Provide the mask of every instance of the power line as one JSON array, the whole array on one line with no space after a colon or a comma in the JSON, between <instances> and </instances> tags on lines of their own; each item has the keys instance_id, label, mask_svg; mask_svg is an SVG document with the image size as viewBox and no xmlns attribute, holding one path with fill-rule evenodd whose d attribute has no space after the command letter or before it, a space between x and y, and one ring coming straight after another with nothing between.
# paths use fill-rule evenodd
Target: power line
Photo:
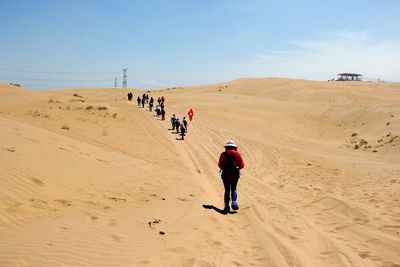
<instances>
[{"instance_id":1,"label":"power line","mask_svg":"<svg viewBox=\"0 0 400 267\"><path fill-rule=\"evenodd\" d=\"M9 72L26 73L30 73L49 74L60 74L83 75L113 75L118 74L120 73L114 72L65 72L47 71L42 71L30 70L18 69L0 68L0 71Z\"/></svg>"},{"instance_id":2,"label":"power line","mask_svg":"<svg viewBox=\"0 0 400 267\"><path fill-rule=\"evenodd\" d=\"M0 76L0 79L3 80L15 80L17 79L29 81L45 81L64 82L91 82L106 81L110 81L110 79L88 79L90 80L84 79L50 79L32 78L13 77L8 77Z\"/></svg>"},{"instance_id":3,"label":"power line","mask_svg":"<svg viewBox=\"0 0 400 267\"><path fill-rule=\"evenodd\" d=\"M34 70L24 69L0 68L0 80L18 80L23 83L25 81L60 82L72 83L75 82L108 82L112 79L75 79L73 76L77 75L81 76L86 75L91 75L114 76L115 74L119 75L121 73L115 72L67 72L54 71ZM154 81L165 86L175 84L171 82L157 79L147 76L134 73L130 75L134 77L132 80L141 83L146 83L146 81L141 81L141 79L152 81ZM123 69L123 76L122 87L127 89L127 67ZM52 78L40 78L47 74L48 75L72 75L72 79L67 76L61 76L59 80L57 76L48 76ZM12 76L8 75L8 73L15 74ZM115 80L114 82L114 88L115 86ZM1 75L2 73L4 76Z\"/></svg>"}]
</instances>

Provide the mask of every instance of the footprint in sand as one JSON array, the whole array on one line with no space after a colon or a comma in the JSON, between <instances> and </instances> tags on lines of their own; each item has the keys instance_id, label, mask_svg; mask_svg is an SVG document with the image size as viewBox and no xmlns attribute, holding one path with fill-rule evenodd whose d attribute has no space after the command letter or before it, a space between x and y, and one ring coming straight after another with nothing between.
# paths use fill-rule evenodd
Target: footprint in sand
<instances>
[{"instance_id":1,"label":"footprint in sand","mask_svg":"<svg viewBox=\"0 0 400 267\"><path fill-rule=\"evenodd\" d=\"M73 152L70 150L66 149L62 147L58 147L58 149L63 150L69 152Z\"/></svg>"},{"instance_id":2,"label":"footprint in sand","mask_svg":"<svg viewBox=\"0 0 400 267\"><path fill-rule=\"evenodd\" d=\"M113 226L113 227L117 226L117 221L113 219L111 219L108 224L109 226Z\"/></svg>"},{"instance_id":3,"label":"footprint in sand","mask_svg":"<svg viewBox=\"0 0 400 267\"><path fill-rule=\"evenodd\" d=\"M48 203L49 202L39 199L30 199L31 203L32 203L32 207L40 209L43 209L47 207Z\"/></svg>"},{"instance_id":4,"label":"footprint in sand","mask_svg":"<svg viewBox=\"0 0 400 267\"><path fill-rule=\"evenodd\" d=\"M222 244L222 242L218 240L209 239L207 242L208 245L212 247L220 247Z\"/></svg>"},{"instance_id":5,"label":"footprint in sand","mask_svg":"<svg viewBox=\"0 0 400 267\"><path fill-rule=\"evenodd\" d=\"M107 197L107 198L116 202L126 202L126 199L125 198L115 197Z\"/></svg>"},{"instance_id":6,"label":"footprint in sand","mask_svg":"<svg viewBox=\"0 0 400 267\"><path fill-rule=\"evenodd\" d=\"M61 199L58 199L54 200L54 201L64 206L70 206L72 205L72 201Z\"/></svg>"},{"instance_id":7,"label":"footprint in sand","mask_svg":"<svg viewBox=\"0 0 400 267\"><path fill-rule=\"evenodd\" d=\"M11 147L9 148L2 148L2 150L9 152L15 152L15 148Z\"/></svg>"},{"instance_id":8,"label":"footprint in sand","mask_svg":"<svg viewBox=\"0 0 400 267\"><path fill-rule=\"evenodd\" d=\"M44 184L41 180L34 177L30 177L29 180L36 185L40 186L44 186Z\"/></svg>"},{"instance_id":9,"label":"footprint in sand","mask_svg":"<svg viewBox=\"0 0 400 267\"><path fill-rule=\"evenodd\" d=\"M362 225L367 223L370 221L368 219L364 218L357 218L353 219L353 221L359 224L363 224Z\"/></svg>"},{"instance_id":10,"label":"footprint in sand","mask_svg":"<svg viewBox=\"0 0 400 267\"><path fill-rule=\"evenodd\" d=\"M101 159L95 159L98 161L106 163L109 163L109 161Z\"/></svg>"},{"instance_id":11,"label":"footprint in sand","mask_svg":"<svg viewBox=\"0 0 400 267\"><path fill-rule=\"evenodd\" d=\"M111 234L109 235L112 241L120 243L121 241L121 237L115 234Z\"/></svg>"},{"instance_id":12,"label":"footprint in sand","mask_svg":"<svg viewBox=\"0 0 400 267\"><path fill-rule=\"evenodd\" d=\"M100 204L100 203L95 201L89 200L87 201L85 201L85 203L91 206L96 206Z\"/></svg>"}]
</instances>

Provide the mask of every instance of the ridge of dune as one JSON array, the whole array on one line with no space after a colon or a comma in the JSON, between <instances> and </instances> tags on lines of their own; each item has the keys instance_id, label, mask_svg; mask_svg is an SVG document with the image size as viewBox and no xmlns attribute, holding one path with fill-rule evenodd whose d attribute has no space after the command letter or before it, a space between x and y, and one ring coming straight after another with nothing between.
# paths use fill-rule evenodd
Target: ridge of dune
<instances>
[{"instance_id":1,"label":"ridge of dune","mask_svg":"<svg viewBox=\"0 0 400 267\"><path fill-rule=\"evenodd\" d=\"M8 85L0 85L0 266L308 266L400 266L400 205L398 196L400 189L400 84L357 82L320 82L273 78L257 79L243 78L229 82L202 86L170 88L148 92L154 97L165 95L167 120L162 122L151 113L136 106L135 98L145 92L133 89L134 101L126 101L127 90L113 89L73 89L54 91L11 90ZM240 208L238 213L224 216L215 211L222 206L223 187L219 177L216 161L227 139L235 139L247 165L238 184ZM195 111L194 120L189 124L187 137L182 142L171 132L168 118L174 113L183 118L190 107Z\"/></svg>"}]
</instances>

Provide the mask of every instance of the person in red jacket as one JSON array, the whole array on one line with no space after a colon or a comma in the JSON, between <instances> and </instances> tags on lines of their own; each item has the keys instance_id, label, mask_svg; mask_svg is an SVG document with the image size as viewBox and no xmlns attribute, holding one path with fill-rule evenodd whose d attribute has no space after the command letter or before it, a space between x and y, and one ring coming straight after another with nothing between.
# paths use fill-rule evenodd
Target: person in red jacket
<instances>
[{"instance_id":1,"label":"person in red jacket","mask_svg":"<svg viewBox=\"0 0 400 267\"><path fill-rule=\"evenodd\" d=\"M236 190L239 177L240 177L240 170L244 168L244 162L241 155L237 150L237 145L233 140L229 140L225 146L225 152L221 153L218 164L223 182L225 190L224 197L224 204L225 202L224 212L227 213L230 211L230 199L232 199L232 210L238 210L239 206L237 202L237 190Z\"/></svg>"}]
</instances>

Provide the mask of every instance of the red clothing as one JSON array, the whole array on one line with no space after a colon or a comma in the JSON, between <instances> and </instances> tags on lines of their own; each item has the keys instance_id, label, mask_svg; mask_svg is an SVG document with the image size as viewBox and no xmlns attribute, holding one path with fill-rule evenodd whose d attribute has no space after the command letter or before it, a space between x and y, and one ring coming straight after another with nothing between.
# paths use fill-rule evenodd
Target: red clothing
<instances>
[{"instance_id":1,"label":"red clothing","mask_svg":"<svg viewBox=\"0 0 400 267\"><path fill-rule=\"evenodd\" d=\"M222 169L225 158L225 153L232 155L234 155L235 159L235 166L238 166L240 170L241 169L244 168L244 162L241 155L238 151L234 150L228 150L222 153L221 153L218 164L219 168Z\"/></svg>"}]
</instances>

